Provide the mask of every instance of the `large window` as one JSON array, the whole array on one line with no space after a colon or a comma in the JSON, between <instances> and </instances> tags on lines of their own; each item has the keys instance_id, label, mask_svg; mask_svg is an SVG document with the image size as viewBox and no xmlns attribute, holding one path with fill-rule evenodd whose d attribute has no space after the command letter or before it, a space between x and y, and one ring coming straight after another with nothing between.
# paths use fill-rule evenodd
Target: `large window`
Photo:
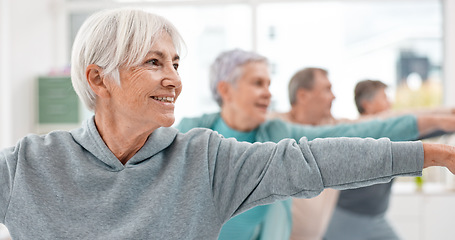
<instances>
[{"instance_id":1,"label":"large window","mask_svg":"<svg viewBox=\"0 0 455 240\"><path fill-rule=\"evenodd\" d=\"M329 78L332 82L334 93L337 97L334 103L332 112L334 116L352 118L358 116L353 99L353 90L356 83L364 79L380 80L389 85L389 95L395 102L395 108L435 105L442 104L441 75L442 53L442 17L440 1L412 2L408 1L348 2L324 2L280 3L262 4L258 10L258 51L268 56L274 64L274 71L272 87L274 98L274 107L278 110L286 111L289 107L287 99L287 83L293 74L300 68L313 66L325 68L329 71ZM401 98L394 97L399 91Z\"/></svg>"},{"instance_id":2,"label":"large window","mask_svg":"<svg viewBox=\"0 0 455 240\"><path fill-rule=\"evenodd\" d=\"M221 51L237 48L255 50L269 58L272 64L272 111L285 111L289 109L287 86L290 77L300 68L313 66L328 69L336 99L333 105L332 112L335 117L356 118L357 113L353 99L353 90L356 83L364 79L378 79L389 85L389 96L395 102L394 108L441 105L443 99L441 74L442 58L442 9L440 1L338 1L330 2L307 1L297 2L268 1L238 4L227 1L220 2L208 1L177 1L164 2L142 1L144 8L164 16L172 21L181 32L187 44L187 51L182 60L181 73L184 89L176 109L177 123L181 117L216 111L219 107L211 99L208 84L209 65ZM78 7L78 12L71 13L72 35L76 32L80 24L90 12L81 14ZM112 1L118 4L124 4L129 1ZM72 0L72 7L77 6L77 1ZM397 92L401 93L397 99Z\"/></svg>"}]
</instances>

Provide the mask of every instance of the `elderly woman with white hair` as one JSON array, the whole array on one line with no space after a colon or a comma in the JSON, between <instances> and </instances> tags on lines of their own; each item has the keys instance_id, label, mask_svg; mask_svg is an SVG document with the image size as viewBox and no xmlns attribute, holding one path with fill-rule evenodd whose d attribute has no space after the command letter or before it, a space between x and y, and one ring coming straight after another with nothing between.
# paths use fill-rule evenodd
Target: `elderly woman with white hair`
<instances>
[{"instance_id":1,"label":"elderly woman with white hair","mask_svg":"<svg viewBox=\"0 0 455 240\"><path fill-rule=\"evenodd\" d=\"M399 117L382 120L373 120L360 123L318 127L298 125L286 123L278 119L267 120L267 110L271 100L271 94L268 88L271 82L266 58L256 53L238 49L234 49L220 54L212 64L210 74L210 87L214 99L221 108L221 112L209 114L193 118L184 118L177 127L182 133L194 128L201 127L213 129L226 137L233 137L240 141L255 142L277 142L285 138L292 138L297 140L304 136L309 140L325 137L367 137L376 138L387 137L394 141L414 140L420 135L439 129L450 131L455 131L455 118L451 116L438 117L406 115ZM246 240L251 239L290 239L292 223L291 200L284 201L251 209L234 217L223 226L219 239L225 240L232 239ZM338 169L333 169L334 172L344 172L348 169L354 170L356 165L351 158L338 157L338 153L346 153L354 149L340 148L335 155L339 162L348 164ZM300 228L292 238L299 239L308 239L315 225L309 226L295 225ZM325 220L315 216L306 216L322 226ZM232 205L239 204L246 199L228 199ZM234 209L233 216L239 213L238 209ZM299 204L300 210L306 206ZM236 182L240 186L244 182ZM377 153L371 151L368 155Z\"/></svg>"},{"instance_id":2,"label":"elderly woman with white hair","mask_svg":"<svg viewBox=\"0 0 455 240\"><path fill-rule=\"evenodd\" d=\"M121 9L104 11L94 14L83 24L76 38L72 56L72 80L78 94L87 106L94 111L94 116L72 131L56 131L40 136L31 134L23 138L15 146L0 150L0 221L7 226L13 239L216 239L223 224L234 215L261 204L268 204L290 197L313 197L327 187L344 188L361 186L386 181L401 175L419 175L424 167L440 165L455 171L455 149L448 146L416 142L398 143L385 139L322 139L309 142L303 137L299 142L289 139L276 143L247 143L224 138L217 133L207 129L196 129L184 134L170 127L174 121L174 104L182 89L181 79L178 75L180 36L171 23L159 16L139 10ZM350 163L337 160L350 158ZM348 167L353 164L357 165L355 169Z\"/></svg>"}]
</instances>

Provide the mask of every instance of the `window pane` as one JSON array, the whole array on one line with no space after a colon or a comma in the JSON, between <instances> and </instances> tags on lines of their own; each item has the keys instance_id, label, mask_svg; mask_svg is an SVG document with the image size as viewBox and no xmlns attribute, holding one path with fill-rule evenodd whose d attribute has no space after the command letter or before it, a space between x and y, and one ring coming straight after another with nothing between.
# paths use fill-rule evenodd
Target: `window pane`
<instances>
[{"instance_id":1,"label":"window pane","mask_svg":"<svg viewBox=\"0 0 455 240\"><path fill-rule=\"evenodd\" d=\"M274 65L272 88L274 99L273 110L285 111L289 109L287 94L287 84L293 74L298 70L305 67L321 67L329 70L329 77L333 85L333 91L337 98L333 105L332 112L335 117L346 117L353 118L358 115L353 98L354 85L359 81L368 78L382 81L389 85L390 97L397 102L394 107L441 104L442 99L441 80L442 50L442 17L440 1L422 1L416 2L406 1L366 2L353 1L351 2L327 2L279 3L261 4L258 10L258 51L270 58ZM398 88L407 98L395 98L395 93ZM402 88L399 84L408 80L411 90Z\"/></svg>"}]
</instances>

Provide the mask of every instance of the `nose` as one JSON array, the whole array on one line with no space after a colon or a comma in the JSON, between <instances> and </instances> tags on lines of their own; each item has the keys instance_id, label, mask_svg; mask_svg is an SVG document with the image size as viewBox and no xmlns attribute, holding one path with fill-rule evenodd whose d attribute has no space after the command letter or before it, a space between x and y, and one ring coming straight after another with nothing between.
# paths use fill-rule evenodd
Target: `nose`
<instances>
[{"instance_id":1,"label":"nose","mask_svg":"<svg viewBox=\"0 0 455 240\"><path fill-rule=\"evenodd\" d=\"M164 87L175 88L181 88L182 85L180 76L179 75L177 71L174 67L173 64L171 64L165 68L162 84Z\"/></svg>"},{"instance_id":2,"label":"nose","mask_svg":"<svg viewBox=\"0 0 455 240\"><path fill-rule=\"evenodd\" d=\"M265 98L270 99L272 95L270 91L269 86L265 86L264 88L263 95Z\"/></svg>"}]
</instances>

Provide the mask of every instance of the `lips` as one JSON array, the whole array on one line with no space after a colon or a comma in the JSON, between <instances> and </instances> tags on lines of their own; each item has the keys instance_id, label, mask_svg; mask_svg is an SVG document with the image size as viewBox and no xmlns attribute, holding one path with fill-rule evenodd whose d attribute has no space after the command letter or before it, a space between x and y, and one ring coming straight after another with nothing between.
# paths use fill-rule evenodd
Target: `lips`
<instances>
[{"instance_id":1,"label":"lips","mask_svg":"<svg viewBox=\"0 0 455 240\"><path fill-rule=\"evenodd\" d=\"M264 110L268 110L267 109L269 105L270 104L260 104L258 103L257 102L256 107L260 108Z\"/></svg>"}]
</instances>

